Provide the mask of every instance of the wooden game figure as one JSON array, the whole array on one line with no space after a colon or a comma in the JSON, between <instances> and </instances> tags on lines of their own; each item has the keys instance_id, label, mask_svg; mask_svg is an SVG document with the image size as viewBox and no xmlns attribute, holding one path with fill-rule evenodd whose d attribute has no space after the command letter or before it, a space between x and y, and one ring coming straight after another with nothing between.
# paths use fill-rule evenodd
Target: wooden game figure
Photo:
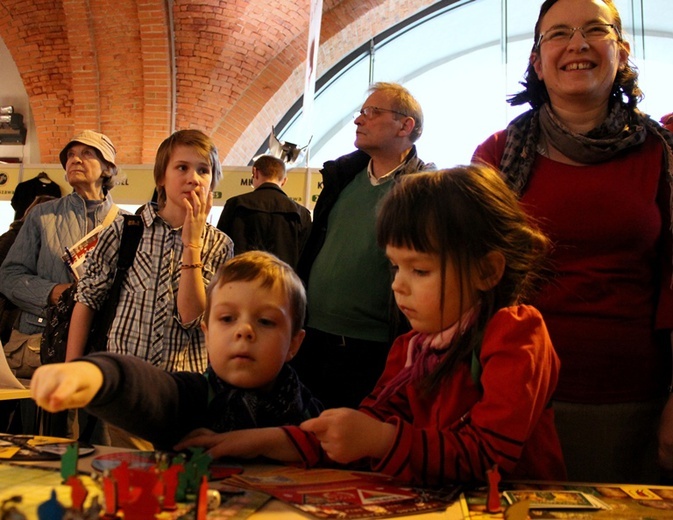
<instances>
[{"instance_id":1,"label":"wooden game figure","mask_svg":"<svg viewBox=\"0 0 673 520\"><path fill-rule=\"evenodd\" d=\"M177 507L176 496L178 485L178 475L185 470L182 464L173 464L166 469L160 474L163 481L164 487L163 503L162 508L164 510L175 510Z\"/></svg>"},{"instance_id":2,"label":"wooden game figure","mask_svg":"<svg viewBox=\"0 0 673 520\"><path fill-rule=\"evenodd\" d=\"M41 504L37 508L37 512L39 520L61 520L65 513L65 507L58 501L55 490L53 489L49 500ZM13 516L8 518L14 518Z\"/></svg>"},{"instance_id":3,"label":"wooden game figure","mask_svg":"<svg viewBox=\"0 0 673 520\"><path fill-rule=\"evenodd\" d=\"M71 493L72 509L82 512L83 510L84 503L88 495L88 491L81 481L78 477L73 475L67 479L66 484L71 487Z\"/></svg>"},{"instance_id":4,"label":"wooden game figure","mask_svg":"<svg viewBox=\"0 0 673 520\"><path fill-rule=\"evenodd\" d=\"M129 469L127 461L122 461L122 463L110 471L116 483L117 497L117 505L123 504L129 500L130 486L129 473Z\"/></svg>"},{"instance_id":5,"label":"wooden game figure","mask_svg":"<svg viewBox=\"0 0 673 520\"><path fill-rule=\"evenodd\" d=\"M197 495L195 509L196 509L195 516L195 520L206 520L207 513L208 509L208 480L206 476L202 476L200 484Z\"/></svg>"},{"instance_id":6,"label":"wooden game figure","mask_svg":"<svg viewBox=\"0 0 673 520\"><path fill-rule=\"evenodd\" d=\"M497 464L495 464L492 469L487 470L488 488L486 510L490 513L496 513L501 511L501 507L500 496L498 486L501 478L498 469Z\"/></svg>"},{"instance_id":7,"label":"wooden game figure","mask_svg":"<svg viewBox=\"0 0 673 520\"><path fill-rule=\"evenodd\" d=\"M151 471L137 471L131 470L134 492L130 498L129 502L122 504L125 520L145 520L153 518L161 511L159 499L155 494L156 484L158 480L157 474Z\"/></svg>"},{"instance_id":8,"label":"wooden game figure","mask_svg":"<svg viewBox=\"0 0 673 520\"><path fill-rule=\"evenodd\" d=\"M105 475L102 480L103 485L104 505L104 512L105 518L115 518L118 510L118 496L117 481L109 475Z\"/></svg>"},{"instance_id":9,"label":"wooden game figure","mask_svg":"<svg viewBox=\"0 0 673 520\"><path fill-rule=\"evenodd\" d=\"M61 476L64 482L67 482L70 477L77 475L78 458L79 452L77 443L75 442L67 446L65 451L61 457Z\"/></svg>"}]
</instances>

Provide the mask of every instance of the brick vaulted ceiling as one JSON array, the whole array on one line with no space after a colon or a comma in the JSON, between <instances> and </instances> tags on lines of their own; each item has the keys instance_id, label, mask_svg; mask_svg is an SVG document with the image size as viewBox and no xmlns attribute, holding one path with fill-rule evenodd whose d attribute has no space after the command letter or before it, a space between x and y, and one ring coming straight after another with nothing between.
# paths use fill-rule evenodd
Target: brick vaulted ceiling
<instances>
[{"instance_id":1,"label":"brick vaulted ceiling","mask_svg":"<svg viewBox=\"0 0 673 520\"><path fill-rule=\"evenodd\" d=\"M0 0L0 34L16 63L30 101L43 163L58 163L57 153L73 133L86 128L100 129L117 143L120 164L152 164L157 146L173 129L198 128L213 136L225 165L246 165L275 124L302 95L303 88L310 0ZM431 4L436 0L324 0L318 71L319 75L372 37Z\"/></svg>"}]
</instances>

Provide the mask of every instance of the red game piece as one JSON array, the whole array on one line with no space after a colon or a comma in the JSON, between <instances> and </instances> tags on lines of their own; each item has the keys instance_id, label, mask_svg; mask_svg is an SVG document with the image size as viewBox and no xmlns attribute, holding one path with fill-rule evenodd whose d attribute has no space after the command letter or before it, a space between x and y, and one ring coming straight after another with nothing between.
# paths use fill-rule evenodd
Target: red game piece
<instances>
[{"instance_id":1,"label":"red game piece","mask_svg":"<svg viewBox=\"0 0 673 520\"><path fill-rule=\"evenodd\" d=\"M178 474L184 470L183 466L179 464L174 464L163 471L161 475L164 485L164 493L163 510L173 510L177 508L176 493L178 485Z\"/></svg>"},{"instance_id":2,"label":"red game piece","mask_svg":"<svg viewBox=\"0 0 673 520\"><path fill-rule=\"evenodd\" d=\"M118 499L117 482L112 478L104 475L103 480L104 506L104 511L105 515L114 517L118 510Z\"/></svg>"},{"instance_id":3,"label":"red game piece","mask_svg":"<svg viewBox=\"0 0 673 520\"><path fill-rule=\"evenodd\" d=\"M83 511L83 506L87 496L88 496L88 492L86 488L78 477L74 476L70 476L66 481L66 485L71 486L71 492L72 508L79 512Z\"/></svg>"},{"instance_id":4,"label":"red game piece","mask_svg":"<svg viewBox=\"0 0 673 520\"><path fill-rule=\"evenodd\" d=\"M497 464L495 464L491 470L487 470L488 488L488 494L486 508L487 512L494 513L501 511L501 507L500 496L498 486L501 478L498 469Z\"/></svg>"},{"instance_id":5,"label":"red game piece","mask_svg":"<svg viewBox=\"0 0 673 520\"><path fill-rule=\"evenodd\" d=\"M196 509L195 520L206 520L207 513L208 509L208 481L206 476L202 476L201 482L199 488L196 501Z\"/></svg>"},{"instance_id":6,"label":"red game piece","mask_svg":"<svg viewBox=\"0 0 673 520\"><path fill-rule=\"evenodd\" d=\"M119 466L110 471L115 480L117 485L117 497L118 505L126 503L129 499L130 488L128 463L124 460Z\"/></svg>"},{"instance_id":7,"label":"red game piece","mask_svg":"<svg viewBox=\"0 0 673 520\"><path fill-rule=\"evenodd\" d=\"M133 486L133 491L130 502L122 504L125 520L146 520L155 517L161 510L159 498L154 493L156 483L158 479L157 474L153 471L130 470L130 473Z\"/></svg>"}]
</instances>

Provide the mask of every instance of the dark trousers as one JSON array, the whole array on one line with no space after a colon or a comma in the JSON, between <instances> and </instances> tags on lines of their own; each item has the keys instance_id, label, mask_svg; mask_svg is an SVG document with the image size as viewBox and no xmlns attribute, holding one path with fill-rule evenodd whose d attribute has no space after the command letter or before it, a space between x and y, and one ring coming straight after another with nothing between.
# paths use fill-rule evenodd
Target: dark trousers
<instances>
[{"instance_id":1,"label":"dark trousers","mask_svg":"<svg viewBox=\"0 0 673 520\"><path fill-rule=\"evenodd\" d=\"M389 342L378 342L335 335L307 327L306 336L297 355L290 363L297 372L300 379L327 408L344 407L357 408L360 403L373 389L383 371L390 346Z\"/></svg>"}]
</instances>

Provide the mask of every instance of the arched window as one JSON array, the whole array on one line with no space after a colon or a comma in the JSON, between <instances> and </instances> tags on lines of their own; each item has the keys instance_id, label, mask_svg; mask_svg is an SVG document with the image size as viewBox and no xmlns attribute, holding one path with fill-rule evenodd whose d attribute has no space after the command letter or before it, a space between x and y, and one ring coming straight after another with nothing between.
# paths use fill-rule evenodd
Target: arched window
<instances>
[{"instance_id":1,"label":"arched window","mask_svg":"<svg viewBox=\"0 0 673 520\"><path fill-rule=\"evenodd\" d=\"M318 81L315 103L315 119L308 163L314 167L353 150L354 131L353 114L365 99L368 85L376 81L393 81L405 85L420 102L425 115L425 129L417 145L420 157L443 167L469 162L473 149L493 132L505 127L509 120L529 107L510 107L506 102L507 97L519 91L533 41L533 30L541 1L521 0L449 0L438 3L375 38L343 60ZM646 95L639 108L656 119L673 110L673 59L673 3L669 0L615 0L623 21L626 39L631 43L632 61L640 70L640 86ZM281 139L304 145L300 100L286 115L276 129Z\"/></svg>"}]
</instances>

